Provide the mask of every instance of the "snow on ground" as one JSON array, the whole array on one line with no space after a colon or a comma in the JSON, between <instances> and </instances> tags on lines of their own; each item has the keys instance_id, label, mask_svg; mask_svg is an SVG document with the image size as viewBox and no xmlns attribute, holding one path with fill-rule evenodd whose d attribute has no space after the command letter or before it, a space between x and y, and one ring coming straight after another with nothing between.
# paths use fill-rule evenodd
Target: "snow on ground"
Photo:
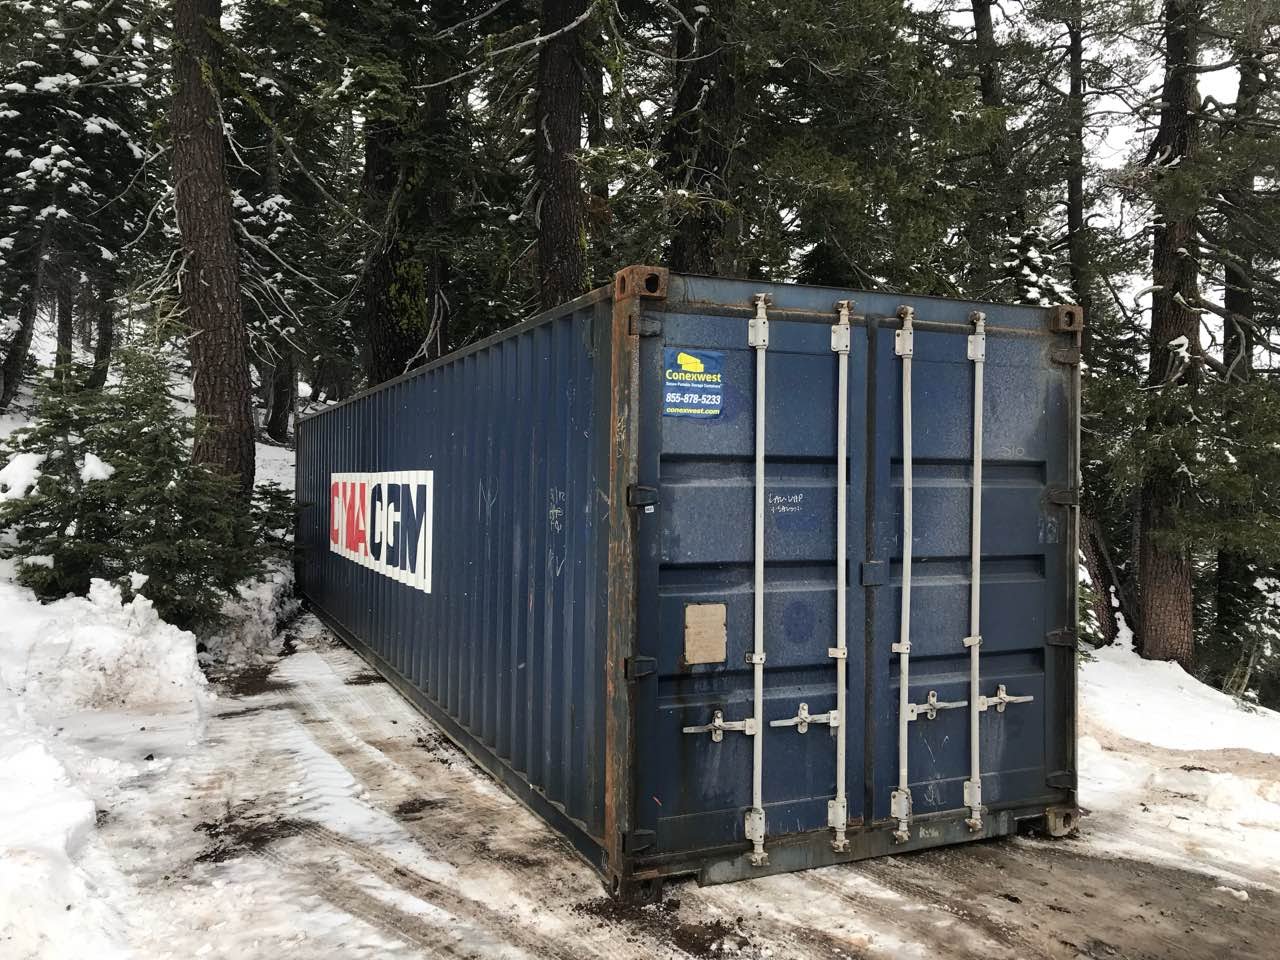
<instances>
[{"instance_id":1,"label":"snow on ground","mask_svg":"<svg viewBox=\"0 0 1280 960\"><path fill-rule=\"evenodd\" d=\"M1082 709L1099 723L1118 735L1172 750L1215 750L1239 748L1280 756L1280 713L1260 707L1242 707L1235 699L1196 680L1175 663L1144 661L1133 652L1131 640L1126 637L1116 644L1093 651L1093 660L1084 664L1081 673Z\"/></svg>"},{"instance_id":2,"label":"snow on ground","mask_svg":"<svg viewBox=\"0 0 1280 960\"><path fill-rule=\"evenodd\" d=\"M1242 884L1280 888L1280 713L1239 702L1197 681L1175 664L1140 660L1126 631L1118 644L1096 650L1080 670L1080 804L1090 812L1084 837L1100 852L1181 865Z\"/></svg>"},{"instance_id":3,"label":"snow on ground","mask_svg":"<svg viewBox=\"0 0 1280 960\"><path fill-rule=\"evenodd\" d=\"M70 597L42 606L25 588L0 582L0 941L17 957L84 956L124 956L121 920L108 895L118 881L113 870L94 872L84 864L99 857L95 848L96 796L105 788L162 766L168 761L155 759L156 745L163 741L169 752L196 744L202 732L206 682L197 664L194 636L162 622L144 596L123 604L118 587L96 580L88 598ZM103 751L64 745L77 740L103 741ZM130 756L129 743L151 745L149 754ZM149 736L140 737L146 721L154 716L159 723Z\"/></svg>"},{"instance_id":4,"label":"snow on ground","mask_svg":"<svg viewBox=\"0 0 1280 960\"><path fill-rule=\"evenodd\" d=\"M1030 838L965 846L711 888L672 884L664 901L644 908L617 904L567 846L484 775L311 616L298 616L287 569L279 568L227 605L228 625L198 653L196 637L160 622L144 597L124 604L117 589L98 583L90 596L40 605L0 567L0 957L11 960L78 958L326 958L449 957L491 960L640 960L734 956L759 960L881 958L1271 957L1280 922L1280 715L1245 709L1170 665L1143 662L1124 644L1098 652L1081 667L1081 837L1059 842ZM292 455L283 447L259 446L259 476L292 487Z\"/></svg>"},{"instance_id":5,"label":"snow on ground","mask_svg":"<svg viewBox=\"0 0 1280 960\"><path fill-rule=\"evenodd\" d=\"M1280 809L1273 755L1236 748L1205 753L1156 746L1140 738L1168 734L1165 723L1128 717L1122 734L1107 725L1111 704L1139 689L1161 704L1178 692L1207 697L1193 682L1116 650L1082 670L1083 840L1058 842L1028 839L954 848L712 888L676 883L660 905L627 908L606 898L597 878L559 839L496 786L313 618L304 615L234 671L208 685L193 670L195 638L159 624L107 590L41 607L15 586L0 584L0 710L0 956L20 958L103 957L318 958L462 957L488 960L706 958L851 958L1186 956L1264 957L1280 931L1279 861L1263 842ZM283 579L247 592L241 612L259 638L272 638L267 624L288 611ZM156 675L134 689L131 666L86 650L94 622L104 631L103 650L151 650ZM1228 700L1216 703L1210 720L1270 724L1270 716L1242 713Z\"/></svg>"},{"instance_id":6,"label":"snow on ground","mask_svg":"<svg viewBox=\"0 0 1280 960\"><path fill-rule=\"evenodd\" d=\"M6 958L123 957L136 955L129 945L131 921L120 905L129 883L102 842L98 827L116 794L165 775L176 759L203 745L208 708L217 700L199 666L196 636L161 621L144 594L124 603L116 586L96 580L88 597L70 597L45 605L14 582L12 561L0 562L0 955ZM229 624L220 636L209 639L210 654L237 663L277 647L277 624L295 611L289 572L278 565L261 581L242 586L239 598L224 605ZM27 422L21 413L0 418L0 434L7 434ZM291 458L289 452L271 446L259 460L271 464ZM0 472L12 486L18 467L9 464ZM292 471L276 470L283 485L292 486Z\"/></svg>"}]
</instances>

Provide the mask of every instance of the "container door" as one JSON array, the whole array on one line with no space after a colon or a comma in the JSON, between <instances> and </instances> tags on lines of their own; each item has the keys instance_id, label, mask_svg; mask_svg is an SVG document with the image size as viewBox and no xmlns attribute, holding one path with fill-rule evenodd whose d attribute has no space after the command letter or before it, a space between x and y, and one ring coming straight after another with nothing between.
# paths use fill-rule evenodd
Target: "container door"
<instances>
[{"instance_id":1,"label":"container door","mask_svg":"<svg viewBox=\"0 0 1280 960\"><path fill-rule=\"evenodd\" d=\"M744 816L753 806L754 739L762 743L762 797L767 837L828 828L829 803L835 795L837 733L825 719L836 707L836 482L838 356L832 345L831 321L770 319L766 357L763 726L750 734L742 726L753 714L754 548L756 425L756 351L749 342L748 318L662 312L660 335L641 337L641 416L638 505L639 597L636 679L636 822L649 854L691 851L744 841ZM856 580L865 551L866 333L854 327L848 363L848 575ZM847 590L847 715L838 719L845 725L847 819L860 822L864 803L863 590Z\"/></svg>"},{"instance_id":2,"label":"container door","mask_svg":"<svg viewBox=\"0 0 1280 960\"><path fill-rule=\"evenodd\" d=\"M1069 513L1050 496L1052 487L1069 485L1065 438L1069 428L1069 400L1064 373L1047 360L1048 338L1015 335L996 327L985 335L980 550L979 738L982 806L1035 799L1046 796L1046 634L1069 619L1064 583ZM970 724L975 716L970 693L971 541L975 371L969 348L970 328L958 322L952 331L916 327L912 355L912 562L908 702L916 708L905 725L912 832L924 814L967 810L966 781L971 780ZM902 600L904 471L902 420L903 358L895 348L895 320L871 332L873 445L871 457L872 560L888 563L888 582L869 591L871 724L874 748L873 819L888 819L899 776L900 612ZM1000 308L992 306L989 319L1001 324Z\"/></svg>"}]
</instances>

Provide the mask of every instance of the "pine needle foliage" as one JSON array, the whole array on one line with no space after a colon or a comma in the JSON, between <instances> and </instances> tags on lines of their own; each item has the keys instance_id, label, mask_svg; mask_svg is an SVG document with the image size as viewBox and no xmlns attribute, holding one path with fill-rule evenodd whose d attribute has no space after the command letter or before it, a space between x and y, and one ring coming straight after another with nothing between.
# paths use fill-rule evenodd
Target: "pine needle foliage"
<instances>
[{"instance_id":1,"label":"pine needle foliage","mask_svg":"<svg viewBox=\"0 0 1280 960\"><path fill-rule=\"evenodd\" d=\"M137 348L121 353L119 380L99 391L67 389L48 377L37 385L37 419L9 439L8 459L24 454L39 462L39 474L29 492L10 487L0 505L0 528L9 534L4 554L18 561L18 578L45 600L87 592L93 578L119 583L127 596L142 591L168 622L197 629L216 623L222 602L241 582L261 572L262 550L233 482L189 461L195 426L175 408L169 396L169 369L162 355Z\"/></svg>"}]
</instances>

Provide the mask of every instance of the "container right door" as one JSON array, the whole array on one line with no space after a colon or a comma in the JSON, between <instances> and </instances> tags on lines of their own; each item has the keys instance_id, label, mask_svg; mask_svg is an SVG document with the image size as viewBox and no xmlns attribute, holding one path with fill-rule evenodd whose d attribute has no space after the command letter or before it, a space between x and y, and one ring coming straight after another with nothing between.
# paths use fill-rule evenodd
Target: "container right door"
<instances>
[{"instance_id":1,"label":"container right door","mask_svg":"<svg viewBox=\"0 0 1280 960\"><path fill-rule=\"evenodd\" d=\"M1001 329L996 307L986 337L980 586L980 691L991 699L1003 691L1012 700L1000 709L994 703L979 713L982 801L989 806L1051 798L1053 767L1065 765L1058 727L1045 724L1066 686L1054 673L1062 669L1045 637L1071 621L1067 590L1070 511L1050 491L1069 487L1070 378L1050 359L1056 339L1041 331ZM913 549L908 700L922 708L932 700L958 706L929 713L922 709L907 725L908 775L913 817L965 808L964 784L970 777L970 653L964 641L970 634L970 553L974 372L961 305L921 300L914 334L912 390ZM871 810L874 820L888 819L899 778L899 632L902 601L904 470L902 418L903 358L895 350L895 320L881 320L870 328L869 552L872 560L885 562L884 583L867 588ZM956 324L948 329L929 328L932 318Z\"/></svg>"}]
</instances>

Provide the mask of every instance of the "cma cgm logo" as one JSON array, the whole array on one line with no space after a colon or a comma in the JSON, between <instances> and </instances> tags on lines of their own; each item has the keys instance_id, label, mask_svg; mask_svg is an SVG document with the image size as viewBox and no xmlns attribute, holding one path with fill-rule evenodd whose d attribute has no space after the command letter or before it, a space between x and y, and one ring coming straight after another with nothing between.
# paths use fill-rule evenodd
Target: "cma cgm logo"
<instances>
[{"instance_id":1,"label":"cma cgm logo","mask_svg":"<svg viewBox=\"0 0 1280 960\"><path fill-rule=\"evenodd\" d=\"M424 592L431 593L431 577L433 494L433 471L395 471L376 473L334 473L330 478L330 550L362 566Z\"/></svg>"}]
</instances>

